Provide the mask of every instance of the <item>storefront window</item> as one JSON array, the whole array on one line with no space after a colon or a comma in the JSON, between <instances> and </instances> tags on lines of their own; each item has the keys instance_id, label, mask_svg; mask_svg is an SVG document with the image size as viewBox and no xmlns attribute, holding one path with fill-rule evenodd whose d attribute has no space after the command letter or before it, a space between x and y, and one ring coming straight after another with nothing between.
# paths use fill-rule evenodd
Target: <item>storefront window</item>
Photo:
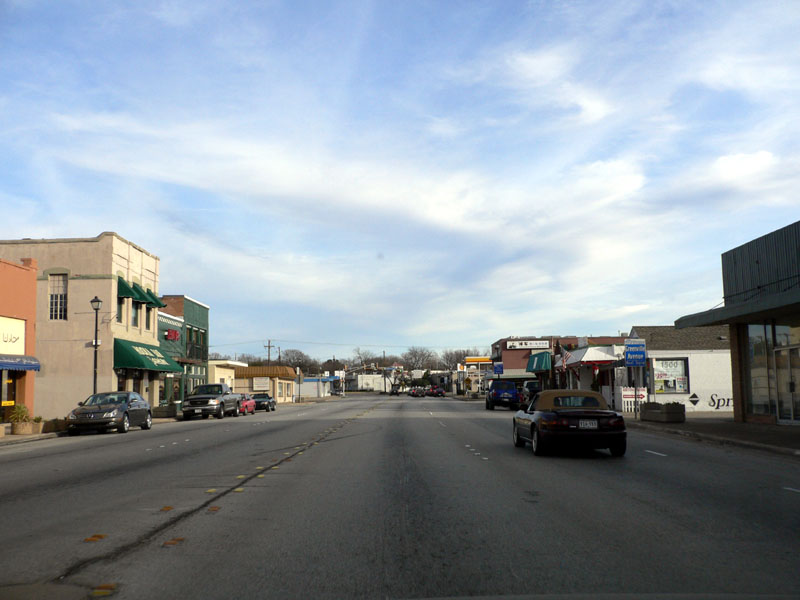
<instances>
[{"instance_id":1,"label":"storefront window","mask_svg":"<svg viewBox=\"0 0 800 600\"><path fill-rule=\"evenodd\" d=\"M800 317L793 319L781 319L779 324L775 324L775 346L778 347L796 345L800 344Z\"/></svg>"},{"instance_id":2,"label":"storefront window","mask_svg":"<svg viewBox=\"0 0 800 600\"><path fill-rule=\"evenodd\" d=\"M746 410L747 414L764 415L771 414L771 409L769 393L769 382L768 361L767 338L764 324L747 325L748 340L745 372L747 380L746 401Z\"/></svg>"},{"instance_id":3,"label":"storefront window","mask_svg":"<svg viewBox=\"0 0 800 600\"><path fill-rule=\"evenodd\" d=\"M688 358L675 358L673 359L653 359L653 389L655 394L684 394L689 393L688 368Z\"/></svg>"}]
</instances>

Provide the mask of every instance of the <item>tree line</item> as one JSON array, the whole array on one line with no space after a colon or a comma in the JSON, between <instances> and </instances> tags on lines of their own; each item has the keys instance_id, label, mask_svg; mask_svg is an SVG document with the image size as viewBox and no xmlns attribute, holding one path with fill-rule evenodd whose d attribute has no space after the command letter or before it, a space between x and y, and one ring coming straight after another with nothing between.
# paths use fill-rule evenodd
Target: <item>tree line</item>
<instances>
[{"instance_id":1,"label":"tree line","mask_svg":"<svg viewBox=\"0 0 800 600\"><path fill-rule=\"evenodd\" d=\"M313 375L358 367L362 366L380 368L402 365L405 370L441 370L454 371L459 363L463 363L466 356L488 356L488 349L480 348L445 349L439 352L423 346L411 346L402 354L385 354L358 347L354 348L351 356L346 358L315 359L298 349L289 349L281 351L279 357L269 360L262 356L247 354L226 355L216 352L209 352L209 360L235 360L246 363L251 366L282 365L300 369L305 375Z\"/></svg>"}]
</instances>

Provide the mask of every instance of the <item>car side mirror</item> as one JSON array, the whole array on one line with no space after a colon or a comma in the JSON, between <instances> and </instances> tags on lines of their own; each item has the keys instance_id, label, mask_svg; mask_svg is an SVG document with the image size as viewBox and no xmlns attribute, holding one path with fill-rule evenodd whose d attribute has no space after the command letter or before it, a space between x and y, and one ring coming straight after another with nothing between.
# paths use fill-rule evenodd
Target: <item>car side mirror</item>
<instances>
[{"instance_id":1,"label":"car side mirror","mask_svg":"<svg viewBox=\"0 0 800 600\"><path fill-rule=\"evenodd\" d=\"M78 406L83 406L84 404L84 402L83 401L79 401L78 404Z\"/></svg>"}]
</instances>

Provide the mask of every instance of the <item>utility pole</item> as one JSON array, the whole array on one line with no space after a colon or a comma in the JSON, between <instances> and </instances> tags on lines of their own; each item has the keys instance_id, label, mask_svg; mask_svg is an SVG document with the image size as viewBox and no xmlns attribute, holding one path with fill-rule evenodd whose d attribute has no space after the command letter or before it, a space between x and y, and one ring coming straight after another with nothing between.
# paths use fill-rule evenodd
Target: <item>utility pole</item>
<instances>
[{"instance_id":1,"label":"utility pole","mask_svg":"<svg viewBox=\"0 0 800 600\"><path fill-rule=\"evenodd\" d=\"M277 347L279 357L278 358L279 365L281 362L281 348L279 347Z\"/></svg>"},{"instance_id":2,"label":"utility pole","mask_svg":"<svg viewBox=\"0 0 800 600\"><path fill-rule=\"evenodd\" d=\"M271 344L271 340L268 340L268 343L263 348L267 349L268 355L268 366L271 366L271 351L272 347L275 347Z\"/></svg>"},{"instance_id":3,"label":"utility pole","mask_svg":"<svg viewBox=\"0 0 800 600\"><path fill-rule=\"evenodd\" d=\"M385 349L383 352L383 379L384 395L386 392L386 360Z\"/></svg>"}]
</instances>

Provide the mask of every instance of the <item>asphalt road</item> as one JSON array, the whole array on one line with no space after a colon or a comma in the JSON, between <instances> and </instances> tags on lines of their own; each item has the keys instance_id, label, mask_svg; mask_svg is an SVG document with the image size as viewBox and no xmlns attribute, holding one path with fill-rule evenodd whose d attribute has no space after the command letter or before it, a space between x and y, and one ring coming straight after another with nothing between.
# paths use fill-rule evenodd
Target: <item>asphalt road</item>
<instances>
[{"instance_id":1,"label":"asphalt road","mask_svg":"<svg viewBox=\"0 0 800 600\"><path fill-rule=\"evenodd\" d=\"M361 395L318 404L283 406L276 412L244 417L158 424L150 431L62 438L0 448L0 532L3 550L0 598L25 597L25 593L65 598L111 593L118 598L407 598L557 594L738 594L800 595L800 460L630 430L626 457L613 459L606 451L571 452L540 458L511 444L511 412L484 410L482 402Z\"/></svg>"}]
</instances>

